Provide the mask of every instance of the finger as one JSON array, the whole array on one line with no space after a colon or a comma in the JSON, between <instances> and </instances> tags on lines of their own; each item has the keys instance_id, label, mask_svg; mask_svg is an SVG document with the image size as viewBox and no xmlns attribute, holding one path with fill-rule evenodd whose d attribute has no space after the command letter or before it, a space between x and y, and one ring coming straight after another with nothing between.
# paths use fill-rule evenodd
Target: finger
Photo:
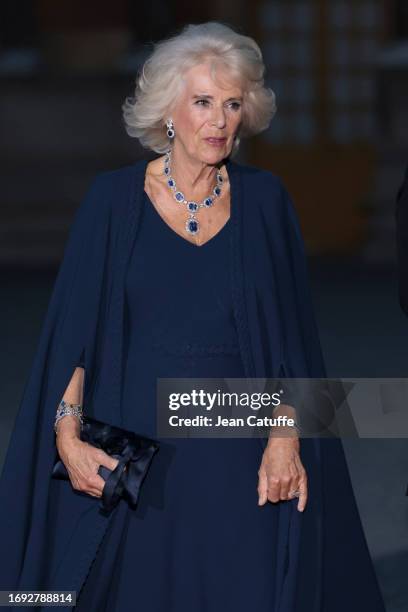
<instances>
[{"instance_id":1,"label":"finger","mask_svg":"<svg viewBox=\"0 0 408 612\"><path fill-rule=\"evenodd\" d=\"M272 502L276 502L280 500L281 481L278 477L274 476L268 476L268 499Z\"/></svg>"},{"instance_id":2,"label":"finger","mask_svg":"<svg viewBox=\"0 0 408 612\"><path fill-rule=\"evenodd\" d=\"M296 496L292 494L294 493L292 492L299 491L301 476L299 472L296 467L297 466L293 466L292 473L292 477L291 482L288 493L288 499L292 499Z\"/></svg>"},{"instance_id":3,"label":"finger","mask_svg":"<svg viewBox=\"0 0 408 612\"><path fill-rule=\"evenodd\" d=\"M105 484L105 480L101 476L97 474L91 473L88 477L83 475L79 478L75 478L76 487L80 492L84 492L88 494L94 494L98 496L102 496L102 491Z\"/></svg>"},{"instance_id":4,"label":"finger","mask_svg":"<svg viewBox=\"0 0 408 612\"><path fill-rule=\"evenodd\" d=\"M266 503L268 496L268 482L265 470L262 467L259 472L258 487L258 505L262 505Z\"/></svg>"},{"instance_id":5,"label":"finger","mask_svg":"<svg viewBox=\"0 0 408 612\"><path fill-rule=\"evenodd\" d=\"M288 491L288 495L287 499L291 499L294 497L296 497L296 492L298 492L300 491L299 486L300 481L301 480L297 479L292 480L292 481Z\"/></svg>"},{"instance_id":6,"label":"finger","mask_svg":"<svg viewBox=\"0 0 408 612\"><path fill-rule=\"evenodd\" d=\"M103 492L103 490L102 492L103 486L101 490L99 487L92 486L94 485L87 484L84 489L84 492L93 496L97 497L101 497Z\"/></svg>"},{"instance_id":7,"label":"finger","mask_svg":"<svg viewBox=\"0 0 408 612\"><path fill-rule=\"evenodd\" d=\"M88 491L87 493L93 497L97 498L101 498L102 496L102 494L101 493L97 493L92 490L93 491Z\"/></svg>"},{"instance_id":8,"label":"finger","mask_svg":"<svg viewBox=\"0 0 408 612\"><path fill-rule=\"evenodd\" d=\"M287 493L286 499L291 499L294 497L293 492L299 490L300 474L295 461L291 462L289 467L290 475L290 481Z\"/></svg>"},{"instance_id":9,"label":"finger","mask_svg":"<svg viewBox=\"0 0 408 612\"><path fill-rule=\"evenodd\" d=\"M103 451L99 451L97 455L97 460L100 466L101 465L102 465L112 471L113 470L115 469L119 462L119 460L112 457L108 454Z\"/></svg>"},{"instance_id":10,"label":"finger","mask_svg":"<svg viewBox=\"0 0 408 612\"><path fill-rule=\"evenodd\" d=\"M296 490L296 486L295 482L297 481L291 477L282 477L281 480L280 495L280 499L283 500L287 500L291 491Z\"/></svg>"},{"instance_id":11,"label":"finger","mask_svg":"<svg viewBox=\"0 0 408 612\"><path fill-rule=\"evenodd\" d=\"M297 507L298 511L303 511L306 506L308 497L308 482L306 470L304 468L301 460L299 455L296 455L295 462L299 471L300 476L298 488L299 492L300 492L299 497L299 501Z\"/></svg>"},{"instance_id":12,"label":"finger","mask_svg":"<svg viewBox=\"0 0 408 612\"><path fill-rule=\"evenodd\" d=\"M90 489L93 489L101 493L105 485L105 481L99 474L95 474L90 478L88 480L88 485Z\"/></svg>"},{"instance_id":13,"label":"finger","mask_svg":"<svg viewBox=\"0 0 408 612\"><path fill-rule=\"evenodd\" d=\"M297 477L296 479L292 479L288 492L286 499L292 499L298 495L295 493L300 491L300 481Z\"/></svg>"},{"instance_id":14,"label":"finger","mask_svg":"<svg viewBox=\"0 0 408 612\"><path fill-rule=\"evenodd\" d=\"M99 489L82 480L80 480L74 479L76 480L71 480L71 484L73 487L73 489L79 493L83 493L91 495L96 497L100 497L102 493Z\"/></svg>"},{"instance_id":15,"label":"finger","mask_svg":"<svg viewBox=\"0 0 408 612\"><path fill-rule=\"evenodd\" d=\"M297 509L302 512L306 506L308 495L308 494L307 480L306 477L302 478L299 484L299 492L300 490L299 500L298 504Z\"/></svg>"}]
</instances>

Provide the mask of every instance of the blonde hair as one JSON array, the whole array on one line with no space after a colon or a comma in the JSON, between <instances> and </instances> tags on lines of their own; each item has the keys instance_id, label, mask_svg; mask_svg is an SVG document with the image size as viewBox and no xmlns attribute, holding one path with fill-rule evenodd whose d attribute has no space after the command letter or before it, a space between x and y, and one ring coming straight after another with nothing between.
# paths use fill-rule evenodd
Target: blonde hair
<instances>
[{"instance_id":1,"label":"blonde hair","mask_svg":"<svg viewBox=\"0 0 408 612\"><path fill-rule=\"evenodd\" d=\"M268 127L276 109L274 91L264 86L264 76L265 68L260 48L254 40L235 31L230 27L219 22L213 21L207 23L187 25L177 34L155 44L153 51L143 65L136 78L136 88L134 97L127 97L122 107L126 131L132 137L138 138L142 146L161 154L169 149L169 140L167 136L165 123L167 116L181 91L182 81L180 77L186 70L207 60L211 60L211 74L214 79L216 67L220 66L227 69L228 76L241 84L244 92L242 107L242 121L231 154L235 153L239 147L240 136L247 136L259 133Z\"/></svg>"}]
</instances>

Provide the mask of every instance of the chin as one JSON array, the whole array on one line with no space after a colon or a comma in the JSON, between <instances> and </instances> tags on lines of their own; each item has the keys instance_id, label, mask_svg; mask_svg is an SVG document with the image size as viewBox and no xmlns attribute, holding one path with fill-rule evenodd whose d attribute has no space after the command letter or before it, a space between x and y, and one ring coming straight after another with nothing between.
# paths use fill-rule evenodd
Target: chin
<instances>
[{"instance_id":1,"label":"chin","mask_svg":"<svg viewBox=\"0 0 408 612\"><path fill-rule=\"evenodd\" d=\"M230 154L230 151L225 148L215 151L207 152L206 151L202 157L202 160L206 163L215 165L216 164L220 162Z\"/></svg>"}]
</instances>

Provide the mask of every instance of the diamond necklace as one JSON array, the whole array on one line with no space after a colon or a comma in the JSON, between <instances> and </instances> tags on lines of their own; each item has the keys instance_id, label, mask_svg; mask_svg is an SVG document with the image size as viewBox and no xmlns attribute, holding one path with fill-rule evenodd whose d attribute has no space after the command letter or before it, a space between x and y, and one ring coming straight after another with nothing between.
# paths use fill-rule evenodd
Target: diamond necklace
<instances>
[{"instance_id":1,"label":"diamond necklace","mask_svg":"<svg viewBox=\"0 0 408 612\"><path fill-rule=\"evenodd\" d=\"M219 170L217 170L216 181L217 183L213 190L212 194L204 199L202 202L198 202L190 200L186 200L183 193L177 189L175 180L171 175L170 161L171 157L171 149L166 154L164 160L164 173L167 178L167 186L172 189L175 200L181 204L185 204L186 205L189 216L185 224L185 228L187 232L194 235L199 232L200 226L198 221L195 216L199 209L203 207L208 208L214 204L215 197L219 197L221 194L221 186L224 180Z\"/></svg>"}]
</instances>

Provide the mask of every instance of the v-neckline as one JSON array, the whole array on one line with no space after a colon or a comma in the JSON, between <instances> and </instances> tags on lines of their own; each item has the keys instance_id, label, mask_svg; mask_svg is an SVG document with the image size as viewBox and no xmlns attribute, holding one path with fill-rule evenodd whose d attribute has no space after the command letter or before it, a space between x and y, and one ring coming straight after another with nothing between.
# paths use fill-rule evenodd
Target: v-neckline
<instances>
[{"instance_id":1,"label":"v-neckline","mask_svg":"<svg viewBox=\"0 0 408 612\"><path fill-rule=\"evenodd\" d=\"M174 235L184 242L190 245L194 248L198 248L200 249L204 247L210 243L216 240L218 236L220 236L227 227L230 222L231 218L230 216L222 227L210 238L206 241L200 245L193 242L184 237L172 228L164 219L157 210L146 191L144 189L144 194L148 202L149 207L153 209L153 215L158 217L158 219L165 228Z\"/></svg>"},{"instance_id":2,"label":"v-neckline","mask_svg":"<svg viewBox=\"0 0 408 612\"><path fill-rule=\"evenodd\" d=\"M228 227L231 221L232 214L233 208L233 202L232 191L230 187L230 216L221 228L210 238L200 245L192 242L183 236L170 226L167 222L161 215L152 201L150 197L143 187L143 192L145 197L152 208L154 213L165 227L170 232L184 242L190 245L194 248L202 249L217 239ZM148 162L146 162L144 169L144 176L143 178L145 183L146 177L146 171ZM225 164L229 181L230 181L230 176L228 170L228 159Z\"/></svg>"}]
</instances>

